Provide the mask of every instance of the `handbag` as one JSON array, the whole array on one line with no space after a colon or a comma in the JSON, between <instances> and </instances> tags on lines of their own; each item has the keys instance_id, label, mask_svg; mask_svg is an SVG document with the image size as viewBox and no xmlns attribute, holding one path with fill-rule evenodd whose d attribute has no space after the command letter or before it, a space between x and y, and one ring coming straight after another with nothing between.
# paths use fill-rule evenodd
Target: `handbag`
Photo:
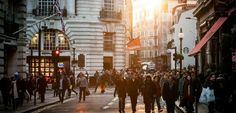
<instances>
[{"instance_id":1,"label":"handbag","mask_svg":"<svg viewBox=\"0 0 236 113\"><path fill-rule=\"evenodd\" d=\"M207 102L214 102L215 100L214 90L209 88L208 86L207 93Z\"/></svg>"},{"instance_id":2,"label":"handbag","mask_svg":"<svg viewBox=\"0 0 236 113\"><path fill-rule=\"evenodd\" d=\"M202 90L199 100L200 103L207 104L208 103L207 96L207 91L209 88L210 87L204 88L203 86ZM208 89L207 90L207 88L208 88Z\"/></svg>"},{"instance_id":3,"label":"handbag","mask_svg":"<svg viewBox=\"0 0 236 113\"><path fill-rule=\"evenodd\" d=\"M183 107L186 106L186 102L184 98L182 96L180 99L179 107Z\"/></svg>"},{"instance_id":4,"label":"handbag","mask_svg":"<svg viewBox=\"0 0 236 113\"><path fill-rule=\"evenodd\" d=\"M86 88L85 94L86 96L90 95L90 92L88 88Z\"/></svg>"}]
</instances>

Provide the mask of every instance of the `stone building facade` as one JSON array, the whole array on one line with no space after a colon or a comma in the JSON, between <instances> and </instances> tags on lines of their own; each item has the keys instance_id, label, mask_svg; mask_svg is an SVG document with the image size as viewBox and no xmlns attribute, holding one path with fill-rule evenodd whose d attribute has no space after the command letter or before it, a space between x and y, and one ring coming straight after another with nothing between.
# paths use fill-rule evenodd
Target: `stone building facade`
<instances>
[{"instance_id":1,"label":"stone building facade","mask_svg":"<svg viewBox=\"0 0 236 113\"><path fill-rule=\"evenodd\" d=\"M38 73L38 69L39 63L41 66L41 73L47 76L53 76L56 67L58 69L57 71L73 72L76 76L80 71L87 71L89 75L93 75L96 70L101 71L104 69L110 69L114 68L118 70L124 68L125 62L125 28L122 17L123 12L124 8L124 0L58 0L59 4L62 14L65 27L65 32L63 32L62 27L61 20L58 15L51 17L49 16L56 13L57 11L54 6L55 0L27 0L27 25L37 24L27 28L26 36L28 43L26 48L29 52L26 54L27 58L27 62L29 65L29 72L35 75L39 74ZM79 54L83 54L85 59L84 58L85 67L78 67ZM53 49L54 51L57 47L60 51L60 55L57 59L55 65L55 58L51 55ZM41 52L40 63L38 58L39 54L39 45L38 40L40 39L39 36L41 36L41 43L40 48ZM44 21L40 21L48 17L50 17ZM41 34L39 34L39 29L41 30Z\"/></svg>"},{"instance_id":2,"label":"stone building facade","mask_svg":"<svg viewBox=\"0 0 236 113\"><path fill-rule=\"evenodd\" d=\"M20 28L25 26L26 21L26 0L0 0L0 79L5 74L9 76L13 76L14 73L17 72L22 75L25 75L25 70L23 69L26 65L26 63L24 63L26 59L21 55L26 52L22 50L22 47L25 46L25 39L24 41L25 31L14 34L14 32L18 30Z\"/></svg>"}]
</instances>

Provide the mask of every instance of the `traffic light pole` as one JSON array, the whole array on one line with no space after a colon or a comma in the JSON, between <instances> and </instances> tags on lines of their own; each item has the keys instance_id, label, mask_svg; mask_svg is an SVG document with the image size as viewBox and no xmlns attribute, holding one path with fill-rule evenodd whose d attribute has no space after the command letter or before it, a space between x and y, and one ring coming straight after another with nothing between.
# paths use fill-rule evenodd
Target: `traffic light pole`
<instances>
[{"instance_id":1,"label":"traffic light pole","mask_svg":"<svg viewBox=\"0 0 236 113\"><path fill-rule=\"evenodd\" d=\"M180 53L182 57L182 42L183 38L181 36L180 39ZM182 59L180 59L180 76L182 76Z\"/></svg>"},{"instance_id":2,"label":"traffic light pole","mask_svg":"<svg viewBox=\"0 0 236 113\"><path fill-rule=\"evenodd\" d=\"M177 74L177 70L176 69L177 65L177 61L176 60L178 59L175 59L175 76ZM176 54L177 54L177 50L176 49L178 48L174 47L175 53Z\"/></svg>"},{"instance_id":3,"label":"traffic light pole","mask_svg":"<svg viewBox=\"0 0 236 113\"><path fill-rule=\"evenodd\" d=\"M72 63L73 67L73 74L75 77L75 64L74 66L75 58L75 48L73 48L73 65Z\"/></svg>"}]
</instances>

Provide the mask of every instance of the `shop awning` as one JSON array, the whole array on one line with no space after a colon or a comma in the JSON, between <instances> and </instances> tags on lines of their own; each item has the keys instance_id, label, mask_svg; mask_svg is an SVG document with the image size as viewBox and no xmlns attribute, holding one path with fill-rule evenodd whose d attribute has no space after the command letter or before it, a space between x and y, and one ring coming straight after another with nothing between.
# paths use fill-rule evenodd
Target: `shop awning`
<instances>
[{"instance_id":1,"label":"shop awning","mask_svg":"<svg viewBox=\"0 0 236 113\"><path fill-rule=\"evenodd\" d=\"M229 17L220 17L214 24L210 29L204 36L197 45L193 48L189 54L189 56L195 55L195 54L199 53L201 48L209 41L207 40L211 40L210 39L214 34L222 25L227 19Z\"/></svg>"}]
</instances>

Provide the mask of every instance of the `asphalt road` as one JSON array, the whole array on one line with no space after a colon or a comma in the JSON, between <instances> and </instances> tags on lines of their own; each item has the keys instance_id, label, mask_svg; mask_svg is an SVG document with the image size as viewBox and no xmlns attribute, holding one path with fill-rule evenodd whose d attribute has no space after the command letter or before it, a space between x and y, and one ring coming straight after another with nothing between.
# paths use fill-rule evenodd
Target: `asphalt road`
<instances>
[{"instance_id":1,"label":"asphalt road","mask_svg":"<svg viewBox=\"0 0 236 113\"><path fill-rule=\"evenodd\" d=\"M108 88L104 94L98 93L99 92L95 93L91 92L91 95L88 96L84 102L83 101L79 103L78 101L78 97L74 97L67 100L63 103L62 104L60 103L43 108L36 111L34 112L36 113L40 112L41 113L118 113L118 97L113 97L113 94L114 88ZM137 109L137 113L145 113L143 101L142 96L139 96L138 100ZM127 113L132 113L131 107L131 103L129 97L126 98L125 111ZM162 113L166 113L164 102L161 102L161 103L163 107L164 108ZM156 107L155 110L157 110L158 109ZM158 113L157 111L155 112Z\"/></svg>"}]
</instances>

